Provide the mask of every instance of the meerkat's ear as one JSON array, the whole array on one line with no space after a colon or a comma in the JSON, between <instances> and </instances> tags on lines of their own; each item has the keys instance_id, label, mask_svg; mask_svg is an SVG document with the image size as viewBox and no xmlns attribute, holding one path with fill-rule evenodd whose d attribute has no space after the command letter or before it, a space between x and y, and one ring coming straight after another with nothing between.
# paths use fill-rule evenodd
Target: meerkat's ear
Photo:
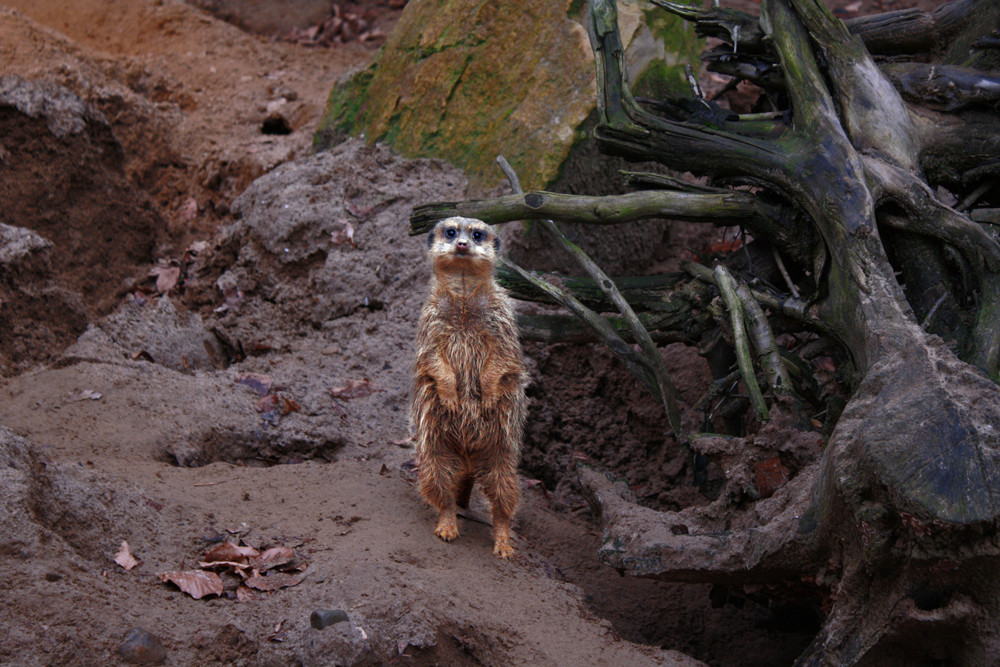
<instances>
[{"instance_id":1,"label":"meerkat's ear","mask_svg":"<svg viewBox=\"0 0 1000 667\"><path fill-rule=\"evenodd\" d=\"M498 235L494 235L494 241L493 243L495 252L498 254L500 253L501 243L501 241Z\"/></svg>"},{"instance_id":2,"label":"meerkat's ear","mask_svg":"<svg viewBox=\"0 0 1000 667\"><path fill-rule=\"evenodd\" d=\"M432 247L434 242L434 236L435 228L432 228L430 232L428 233L427 238L427 242L428 248Z\"/></svg>"}]
</instances>

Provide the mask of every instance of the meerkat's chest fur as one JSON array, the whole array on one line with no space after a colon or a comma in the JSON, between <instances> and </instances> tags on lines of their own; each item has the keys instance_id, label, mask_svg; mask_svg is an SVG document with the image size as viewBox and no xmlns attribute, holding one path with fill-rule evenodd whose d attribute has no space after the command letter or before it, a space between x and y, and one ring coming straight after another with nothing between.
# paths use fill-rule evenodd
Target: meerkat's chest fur
<instances>
[{"instance_id":1,"label":"meerkat's chest fur","mask_svg":"<svg viewBox=\"0 0 1000 667\"><path fill-rule=\"evenodd\" d=\"M479 402L482 397L481 376L492 353L504 345L505 324L512 325L514 321L504 322L505 316L510 318L510 307L507 297L492 287L489 294L480 294L467 298L441 298L425 306L426 324L424 335L429 339L425 343L432 349L437 350L443 361L453 369L458 397L462 402Z\"/></svg>"}]
</instances>

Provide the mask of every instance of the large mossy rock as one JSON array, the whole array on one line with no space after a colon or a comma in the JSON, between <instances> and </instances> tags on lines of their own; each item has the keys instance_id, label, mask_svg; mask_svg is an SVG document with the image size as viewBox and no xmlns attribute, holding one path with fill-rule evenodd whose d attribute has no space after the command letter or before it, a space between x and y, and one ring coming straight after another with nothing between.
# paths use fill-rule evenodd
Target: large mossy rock
<instances>
[{"instance_id":1,"label":"large mossy rock","mask_svg":"<svg viewBox=\"0 0 1000 667\"><path fill-rule=\"evenodd\" d=\"M407 157L432 156L444 159L467 171L472 191L486 190L502 180L493 159L503 153L518 172L526 188L543 188L554 180L572 147L586 134L580 127L595 108L596 90L593 56L580 18L585 4L576 0L519 0L505 4L487 0L412 0L371 66L336 83L316 137L316 148L325 149L347 134L390 145ZM683 63L695 62L700 41L689 26L646 3L621 0L623 38L628 47L630 69L638 89L658 95L684 85Z\"/></svg>"}]
</instances>

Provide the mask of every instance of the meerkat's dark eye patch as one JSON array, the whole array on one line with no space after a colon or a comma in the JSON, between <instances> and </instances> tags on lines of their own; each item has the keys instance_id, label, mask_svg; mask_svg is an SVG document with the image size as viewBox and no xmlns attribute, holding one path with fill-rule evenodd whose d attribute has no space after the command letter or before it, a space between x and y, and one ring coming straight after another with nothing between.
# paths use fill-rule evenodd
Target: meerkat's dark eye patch
<instances>
[{"instance_id":1,"label":"meerkat's dark eye patch","mask_svg":"<svg viewBox=\"0 0 1000 667\"><path fill-rule=\"evenodd\" d=\"M445 235L448 239L452 239L456 237L457 232L455 228L447 228L445 231Z\"/></svg>"},{"instance_id":2,"label":"meerkat's dark eye patch","mask_svg":"<svg viewBox=\"0 0 1000 667\"><path fill-rule=\"evenodd\" d=\"M472 232L472 239L477 243L483 242L484 234L481 230L477 230Z\"/></svg>"}]
</instances>

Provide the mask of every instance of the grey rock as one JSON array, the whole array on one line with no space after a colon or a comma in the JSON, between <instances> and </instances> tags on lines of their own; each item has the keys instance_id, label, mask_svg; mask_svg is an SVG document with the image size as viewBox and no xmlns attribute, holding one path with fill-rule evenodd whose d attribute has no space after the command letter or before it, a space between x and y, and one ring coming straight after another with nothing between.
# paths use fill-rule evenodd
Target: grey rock
<instances>
[{"instance_id":1,"label":"grey rock","mask_svg":"<svg viewBox=\"0 0 1000 667\"><path fill-rule=\"evenodd\" d=\"M156 637L142 628L132 628L127 634L120 650L120 654L125 662L138 665L161 664L166 660L166 650Z\"/></svg>"}]
</instances>

